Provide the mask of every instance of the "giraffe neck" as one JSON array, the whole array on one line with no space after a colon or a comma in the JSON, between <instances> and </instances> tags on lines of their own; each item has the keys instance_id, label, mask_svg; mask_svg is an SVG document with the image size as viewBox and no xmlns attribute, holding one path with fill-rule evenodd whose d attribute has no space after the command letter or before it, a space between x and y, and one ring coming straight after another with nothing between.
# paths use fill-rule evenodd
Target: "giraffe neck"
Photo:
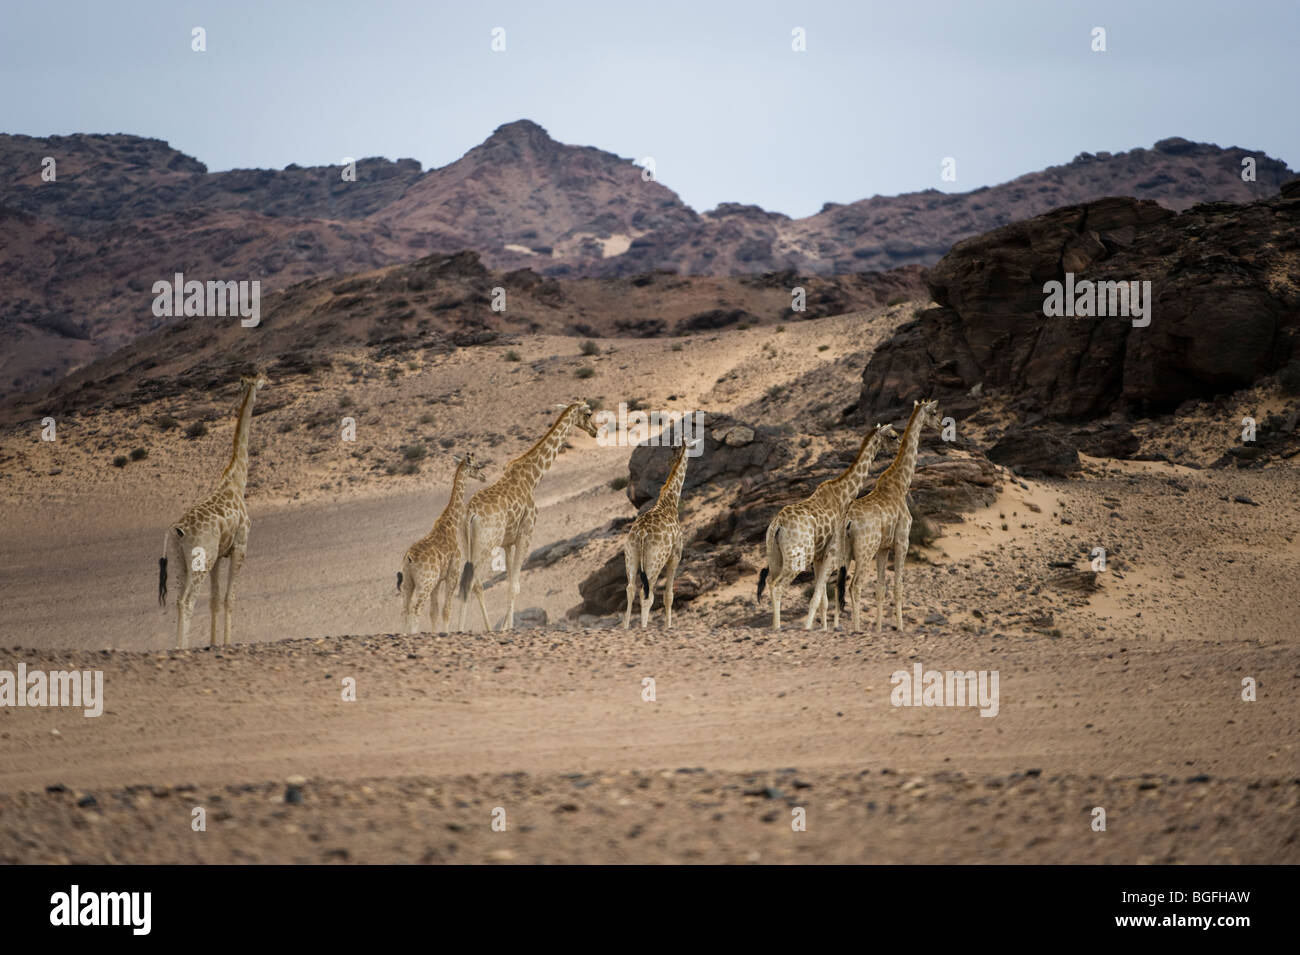
<instances>
[{"instance_id":1,"label":"giraffe neck","mask_svg":"<svg viewBox=\"0 0 1300 955\"><path fill-rule=\"evenodd\" d=\"M528 451L511 463L510 467L518 482L531 492L535 489L541 477L549 468L558 454L572 426L578 406L572 406L564 411L544 436Z\"/></svg>"},{"instance_id":2,"label":"giraffe neck","mask_svg":"<svg viewBox=\"0 0 1300 955\"><path fill-rule=\"evenodd\" d=\"M881 477L880 482L897 493L905 495L914 475L921 431L920 418L921 406L917 405L910 416L895 459Z\"/></svg>"},{"instance_id":3,"label":"giraffe neck","mask_svg":"<svg viewBox=\"0 0 1300 955\"><path fill-rule=\"evenodd\" d=\"M459 527L463 521L467 512L466 499L466 489L468 481L468 464L462 459L455 472L450 498L438 522L450 522L450 526L454 528Z\"/></svg>"},{"instance_id":4,"label":"giraffe neck","mask_svg":"<svg viewBox=\"0 0 1300 955\"><path fill-rule=\"evenodd\" d=\"M846 507L857 497L868 477L870 469L883 441L880 429L876 428L865 437L853 462L841 476L830 482L831 490L842 507Z\"/></svg>"},{"instance_id":5,"label":"giraffe neck","mask_svg":"<svg viewBox=\"0 0 1300 955\"><path fill-rule=\"evenodd\" d=\"M222 475L222 485L234 487L242 497L246 486L248 470L248 436L254 402L255 389L249 386L244 389L242 397L233 444L232 456Z\"/></svg>"},{"instance_id":6,"label":"giraffe neck","mask_svg":"<svg viewBox=\"0 0 1300 955\"><path fill-rule=\"evenodd\" d=\"M667 479L659 495L655 508L669 510L674 514L677 513L687 468L687 458L685 445L683 445L678 454Z\"/></svg>"}]
</instances>

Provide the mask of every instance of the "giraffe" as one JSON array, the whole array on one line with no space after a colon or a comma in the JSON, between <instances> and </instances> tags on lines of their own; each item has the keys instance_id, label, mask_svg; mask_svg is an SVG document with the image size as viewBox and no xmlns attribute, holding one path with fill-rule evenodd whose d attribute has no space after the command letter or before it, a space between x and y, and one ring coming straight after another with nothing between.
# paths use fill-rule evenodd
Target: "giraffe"
<instances>
[{"instance_id":1,"label":"giraffe","mask_svg":"<svg viewBox=\"0 0 1300 955\"><path fill-rule=\"evenodd\" d=\"M679 518L680 498L686 474L688 455L702 440L682 441L655 505L635 519L629 529L624 548L627 576L627 603L622 627L628 630L639 577L642 590L641 601L641 628L647 628L653 601L653 591L661 570L665 571L665 629L671 629L675 574L682 555L683 536Z\"/></svg>"},{"instance_id":2,"label":"giraffe","mask_svg":"<svg viewBox=\"0 0 1300 955\"><path fill-rule=\"evenodd\" d=\"M483 465L470 452L462 458L458 457L450 498L429 534L410 547L403 557L402 568L397 575L398 588L404 598L404 631L409 634L417 632L417 620L427 600L429 604L431 632L438 633L450 629L452 593L461 562L459 529L466 512L466 488L469 477L484 482Z\"/></svg>"},{"instance_id":3,"label":"giraffe","mask_svg":"<svg viewBox=\"0 0 1300 955\"><path fill-rule=\"evenodd\" d=\"M249 467L248 434L256 392L269 383L265 376L259 373L241 378L236 430L234 434L232 455L215 490L203 501L188 510L165 534L163 555L159 560L159 604L164 606L167 593L169 557L175 559L181 585L177 597L177 648L188 648L188 634L193 607L204 579L211 574L210 612L211 616L210 645L216 645L218 616L220 605L219 568L221 559L227 560L223 646L230 643L235 597L235 580L245 559L251 524L244 499Z\"/></svg>"},{"instance_id":4,"label":"giraffe","mask_svg":"<svg viewBox=\"0 0 1300 955\"><path fill-rule=\"evenodd\" d=\"M770 571L772 578L773 629L780 629L781 600L784 589L803 571L812 566L815 578L813 593L804 627L811 630L819 605L822 611L822 625L826 629L826 582L831 569L840 563L845 510L859 492L868 475L871 465L886 441L898 437L891 425L878 424L864 438L852 463L841 475L823 482L807 499L785 506L768 527L766 538L767 562L759 577L758 596L760 600ZM842 588L842 580L837 583L835 626L839 626L838 594Z\"/></svg>"},{"instance_id":5,"label":"giraffe","mask_svg":"<svg viewBox=\"0 0 1300 955\"><path fill-rule=\"evenodd\" d=\"M470 590L476 595L486 630L491 631L479 576L496 547L504 548L509 585L508 604L503 629L512 630L521 566L528 552L537 514L534 496L537 485L560 451L570 430L576 426L594 438L598 432L592 421L593 410L585 400L575 400L564 409L547 433L530 449L509 463L498 480L475 494L470 500L460 533L462 557L466 561L459 583L461 606L459 629L465 628Z\"/></svg>"},{"instance_id":6,"label":"giraffe","mask_svg":"<svg viewBox=\"0 0 1300 955\"><path fill-rule=\"evenodd\" d=\"M909 544L912 519L906 498L914 474L921 431L927 426L939 426L941 418L936 400L915 402L895 459L880 476L871 492L851 504L845 515L845 535L848 545L843 554L842 578L850 559L855 563L850 593L854 631L860 629L860 583L871 559L875 558L877 573L877 633L883 629L883 605L885 597L886 566L891 549L894 557L894 581L897 629L902 632L903 572Z\"/></svg>"}]
</instances>

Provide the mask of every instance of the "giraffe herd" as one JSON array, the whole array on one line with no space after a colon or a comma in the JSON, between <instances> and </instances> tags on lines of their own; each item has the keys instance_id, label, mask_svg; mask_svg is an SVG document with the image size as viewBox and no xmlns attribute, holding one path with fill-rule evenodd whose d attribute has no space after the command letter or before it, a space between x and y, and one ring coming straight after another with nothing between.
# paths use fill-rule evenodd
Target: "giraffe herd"
<instances>
[{"instance_id":1,"label":"giraffe herd","mask_svg":"<svg viewBox=\"0 0 1300 955\"><path fill-rule=\"evenodd\" d=\"M852 628L860 630L860 584L874 558L877 570L876 631L882 631L886 570L891 553L894 559L895 626L902 631L903 573L912 522L906 499L914 473L922 429L940 424L936 401L917 401L901 438L890 424L877 424L865 437L846 471L818 486L809 497L781 508L766 533L766 565L759 574L757 598L771 577L772 627L780 630L782 597L799 573L810 569L815 579L804 628L811 629L820 608L823 630L827 629L828 604L833 604L836 630L844 597L852 601ZM459 630L465 630L470 594L476 598L486 630L492 631L483 592L482 576L498 548L504 553L509 597L502 629L513 629L523 563L530 547L537 516L536 489L575 427L596 438L591 404L579 399L567 405L537 444L507 464L499 478L466 500L468 481L485 482L484 466L471 452L458 457L449 501L429 533L404 552L396 584L403 598L403 631L414 634L426 604L432 633L449 630L453 592L460 599ZM216 645L221 596L219 569L226 562L223 645L231 643L235 582L246 557L251 524L244 498L249 466L248 435L257 391L269 383L262 374L241 378L232 455L214 491L167 529L159 565L159 604L165 606L170 563L177 567L177 648L187 648L190 621L201 584L210 577L211 645ZM675 575L682 556L681 498L690 454L702 437L681 442L655 504L630 523L624 542L627 583L623 628L627 630L639 594L641 627L648 627L657 579L664 574L664 627L671 629ZM895 441L898 452L867 495L859 497L876 456ZM855 568L846 594L848 566Z\"/></svg>"}]
</instances>

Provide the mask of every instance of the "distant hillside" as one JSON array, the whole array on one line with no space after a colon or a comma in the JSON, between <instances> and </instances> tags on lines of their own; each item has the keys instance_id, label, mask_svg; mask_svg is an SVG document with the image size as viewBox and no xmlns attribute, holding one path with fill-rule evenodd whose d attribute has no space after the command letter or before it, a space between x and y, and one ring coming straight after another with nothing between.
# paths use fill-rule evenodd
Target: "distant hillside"
<instances>
[{"instance_id":1,"label":"distant hillside","mask_svg":"<svg viewBox=\"0 0 1300 955\"><path fill-rule=\"evenodd\" d=\"M530 270L544 277L629 276L663 269L694 275L739 275L789 271L803 275L849 274L936 262L957 240L1058 207L1115 194L1150 199L1177 211L1204 201L1245 201L1274 194L1291 174L1284 164L1256 152L1167 139L1148 150L1081 156L1069 163L966 194L927 192L834 205L802 220L731 202L699 214L629 160L595 148L559 144L535 123L523 120L502 126L455 163L425 172L414 159L358 161L355 182L343 181L341 166L209 172L203 164L158 141L120 134L38 138L0 134L0 334L0 396L55 381L74 369L172 320L153 316L151 285L179 271L198 279L259 279L264 293L310 278L355 273L434 254L473 249L489 269ZM1240 181L1240 160L1249 154L1257 160L1257 183ZM57 181L41 181L42 159L57 160Z\"/></svg>"}]
</instances>

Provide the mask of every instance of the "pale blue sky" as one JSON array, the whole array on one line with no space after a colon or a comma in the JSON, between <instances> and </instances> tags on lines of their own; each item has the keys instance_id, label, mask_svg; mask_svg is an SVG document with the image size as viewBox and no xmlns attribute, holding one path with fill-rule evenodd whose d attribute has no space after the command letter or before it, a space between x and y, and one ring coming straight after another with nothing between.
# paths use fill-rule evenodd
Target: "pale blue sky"
<instances>
[{"instance_id":1,"label":"pale blue sky","mask_svg":"<svg viewBox=\"0 0 1300 955\"><path fill-rule=\"evenodd\" d=\"M33 135L120 131L163 139L217 169L334 163L346 156L415 157L428 168L453 161L503 123L529 117L559 140L657 160L658 178L701 212L723 201L751 202L793 215L810 215L824 203L929 188L963 191L1068 160L1081 151L1123 150L1173 136L1257 149L1300 167L1300 129L1294 99L1300 87L1300 1L1092 0L837 2L516 2L195 0L64 0L58 3L2 1L0 44L0 131ZM1108 52L1092 53L1090 33L1096 25L1107 29ZM957 183L939 181L944 156L957 158ZM193 26L207 29L207 53L189 49ZM807 53L790 51L793 27L807 29ZM505 27L507 52L490 52L491 29Z\"/></svg>"}]
</instances>

